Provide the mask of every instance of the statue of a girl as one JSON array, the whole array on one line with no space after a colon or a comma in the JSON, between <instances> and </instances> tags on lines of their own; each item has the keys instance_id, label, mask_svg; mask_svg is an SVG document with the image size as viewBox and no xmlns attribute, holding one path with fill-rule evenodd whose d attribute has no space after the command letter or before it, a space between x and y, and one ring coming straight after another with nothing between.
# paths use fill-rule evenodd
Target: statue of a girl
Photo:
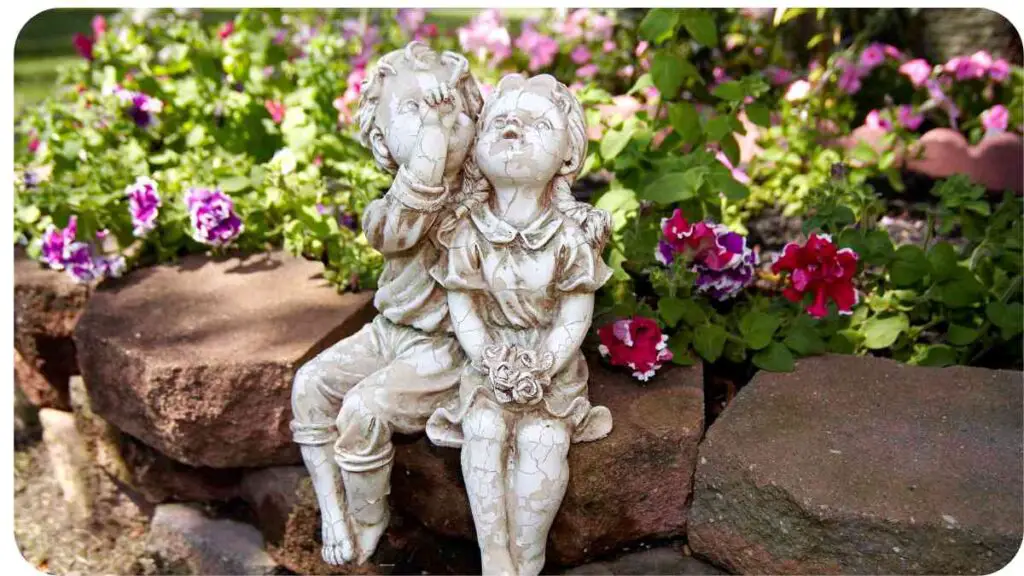
<instances>
[{"instance_id":1,"label":"statue of a girl","mask_svg":"<svg viewBox=\"0 0 1024 576\"><path fill-rule=\"evenodd\" d=\"M426 430L434 444L461 448L463 472L481 550L484 574L538 574L544 565L546 538L566 490L569 476L567 457L570 443L600 439L611 431L612 421L608 408L590 405L587 394L588 367L579 348L591 324L595 292L612 274L600 256L610 231L610 215L573 199L569 191L586 158L586 125L581 105L568 89L551 76L505 76L487 102L478 121L477 140L466 166L466 203L438 234L445 253L431 273L447 291L451 320L458 339L472 364L463 371L457 400L433 413Z\"/></svg>"}]
</instances>

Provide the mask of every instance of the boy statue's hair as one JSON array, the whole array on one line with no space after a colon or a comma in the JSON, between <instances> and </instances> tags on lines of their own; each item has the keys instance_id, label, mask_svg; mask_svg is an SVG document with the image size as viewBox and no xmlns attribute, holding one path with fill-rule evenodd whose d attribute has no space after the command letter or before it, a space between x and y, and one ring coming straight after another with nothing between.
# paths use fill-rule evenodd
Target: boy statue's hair
<instances>
[{"instance_id":1,"label":"boy statue's hair","mask_svg":"<svg viewBox=\"0 0 1024 576\"><path fill-rule=\"evenodd\" d=\"M451 70L452 74L449 84L458 92L463 104L464 111L475 123L483 106L483 99L476 81L469 72L469 64L465 57L457 53L446 51L439 54L423 42L412 41L402 49L395 50L381 57L362 82L357 114L360 142L371 150L378 165L392 174L399 168L384 143L383 134L375 121L380 96L386 77L395 75L401 66L418 72L428 70L439 62Z\"/></svg>"}]
</instances>

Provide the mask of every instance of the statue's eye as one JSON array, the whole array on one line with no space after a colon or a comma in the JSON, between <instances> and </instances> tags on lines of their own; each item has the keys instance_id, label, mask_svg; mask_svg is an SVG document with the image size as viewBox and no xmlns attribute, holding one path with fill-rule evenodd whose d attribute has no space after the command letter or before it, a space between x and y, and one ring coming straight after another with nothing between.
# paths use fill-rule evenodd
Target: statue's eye
<instances>
[{"instance_id":1,"label":"statue's eye","mask_svg":"<svg viewBox=\"0 0 1024 576\"><path fill-rule=\"evenodd\" d=\"M416 112L419 108L419 103L413 99L409 99L402 102L399 110L401 113Z\"/></svg>"},{"instance_id":2,"label":"statue's eye","mask_svg":"<svg viewBox=\"0 0 1024 576\"><path fill-rule=\"evenodd\" d=\"M534 124L538 130L551 130L553 127L550 121L546 119L541 119Z\"/></svg>"},{"instance_id":3,"label":"statue's eye","mask_svg":"<svg viewBox=\"0 0 1024 576\"><path fill-rule=\"evenodd\" d=\"M497 129L504 128L506 124L506 120L504 116L499 116L492 121L492 126Z\"/></svg>"}]
</instances>

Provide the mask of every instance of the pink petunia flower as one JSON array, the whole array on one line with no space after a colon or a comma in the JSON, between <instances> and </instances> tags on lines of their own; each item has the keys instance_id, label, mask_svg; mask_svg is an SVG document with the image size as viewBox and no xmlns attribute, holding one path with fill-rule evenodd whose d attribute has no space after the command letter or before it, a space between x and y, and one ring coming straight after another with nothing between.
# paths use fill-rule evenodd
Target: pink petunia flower
<instances>
[{"instance_id":1,"label":"pink petunia flower","mask_svg":"<svg viewBox=\"0 0 1024 576\"><path fill-rule=\"evenodd\" d=\"M787 101L793 102L805 99L810 92L811 88L811 84L806 80L801 79L794 82L788 88L784 98Z\"/></svg>"},{"instance_id":2,"label":"pink petunia flower","mask_svg":"<svg viewBox=\"0 0 1024 576\"><path fill-rule=\"evenodd\" d=\"M932 72L932 68L926 60L918 58L908 61L902 64L899 68L899 72L909 78L913 86L918 87L924 84L930 76Z\"/></svg>"},{"instance_id":3,"label":"pink petunia flower","mask_svg":"<svg viewBox=\"0 0 1024 576\"><path fill-rule=\"evenodd\" d=\"M1006 130L1009 122L1009 111L1004 105L995 105L982 113L980 117L981 123L987 132L1002 132Z\"/></svg>"},{"instance_id":4,"label":"pink petunia flower","mask_svg":"<svg viewBox=\"0 0 1024 576\"><path fill-rule=\"evenodd\" d=\"M892 122L886 118L877 110L871 110L868 114L865 119L864 125L869 128L880 129L887 132L892 130Z\"/></svg>"},{"instance_id":5,"label":"pink petunia flower","mask_svg":"<svg viewBox=\"0 0 1024 576\"><path fill-rule=\"evenodd\" d=\"M884 61L886 56L884 46L879 43L872 43L865 48L861 53L859 61L860 67L866 71L870 71Z\"/></svg>"},{"instance_id":6,"label":"pink petunia flower","mask_svg":"<svg viewBox=\"0 0 1024 576\"><path fill-rule=\"evenodd\" d=\"M598 71L598 66L592 63L586 65L582 67L577 70L577 76L584 78L590 78L596 75Z\"/></svg>"},{"instance_id":7,"label":"pink petunia flower","mask_svg":"<svg viewBox=\"0 0 1024 576\"><path fill-rule=\"evenodd\" d=\"M1010 66L1007 60L1001 58L994 61L989 68L988 72L991 79L997 82L1003 82L1009 77Z\"/></svg>"},{"instance_id":8,"label":"pink petunia flower","mask_svg":"<svg viewBox=\"0 0 1024 576\"><path fill-rule=\"evenodd\" d=\"M924 115L920 113L915 113L913 107L909 105L899 105L897 112L898 123L906 129L912 131L916 131L924 121Z\"/></svg>"},{"instance_id":9,"label":"pink petunia flower","mask_svg":"<svg viewBox=\"0 0 1024 576\"><path fill-rule=\"evenodd\" d=\"M574 48L570 54L572 61L578 65L582 65L588 63L591 59L592 56L590 51L586 46L581 44Z\"/></svg>"}]
</instances>

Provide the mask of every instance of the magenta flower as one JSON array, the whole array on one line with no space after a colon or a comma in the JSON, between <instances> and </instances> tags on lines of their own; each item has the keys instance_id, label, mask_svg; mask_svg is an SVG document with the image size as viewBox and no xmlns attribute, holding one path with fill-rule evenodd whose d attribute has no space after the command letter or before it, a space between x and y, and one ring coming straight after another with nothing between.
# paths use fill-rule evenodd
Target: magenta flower
<instances>
[{"instance_id":1,"label":"magenta flower","mask_svg":"<svg viewBox=\"0 0 1024 576\"><path fill-rule=\"evenodd\" d=\"M91 27L93 31L94 38L98 39L102 37L106 32L107 26L107 22L103 15L96 15L91 21Z\"/></svg>"},{"instance_id":2,"label":"magenta flower","mask_svg":"<svg viewBox=\"0 0 1024 576\"><path fill-rule=\"evenodd\" d=\"M724 225L701 222L689 223L680 210L676 208L671 217L662 220L663 237L655 249L655 260L666 266L670 264L680 255L689 260L691 270L697 273L696 287L699 293L706 293L720 301L733 297L752 281L757 258L746 244L746 238L729 230Z\"/></svg>"},{"instance_id":3,"label":"magenta flower","mask_svg":"<svg viewBox=\"0 0 1024 576\"><path fill-rule=\"evenodd\" d=\"M185 201L193 230L192 235L195 240L204 244L215 246L223 246L229 244L243 232L244 226L241 220L235 212L232 199L218 189L191 188L186 192Z\"/></svg>"},{"instance_id":4,"label":"magenta flower","mask_svg":"<svg viewBox=\"0 0 1024 576\"><path fill-rule=\"evenodd\" d=\"M126 187L125 192L129 199L129 210L133 225L133 234L137 237L143 237L156 227L156 222L162 202L155 182L148 177L138 177L135 183Z\"/></svg>"},{"instance_id":5,"label":"magenta flower","mask_svg":"<svg viewBox=\"0 0 1024 576\"><path fill-rule=\"evenodd\" d=\"M570 54L570 58L575 64L580 65L585 64L591 60L591 52L586 46L581 44L574 48Z\"/></svg>"},{"instance_id":6,"label":"magenta flower","mask_svg":"<svg viewBox=\"0 0 1024 576\"><path fill-rule=\"evenodd\" d=\"M536 30L534 21L530 20L523 23L522 34L516 39L515 46L521 51L530 55L528 67L530 71L536 71L552 64L558 52L558 44L555 39L541 33Z\"/></svg>"},{"instance_id":7,"label":"magenta flower","mask_svg":"<svg viewBox=\"0 0 1024 576\"><path fill-rule=\"evenodd\" d=\"M997 82L1003 82L1008 78L1010 69L1009 63L1004 59L1001 58L994 61L989 68L988 72L991 79Z\"/></svg>"},{"instance_id":8,"label":"magenta flower","mask_svg":"<svg viewBox=\"0 0 1024 576\"><path fill-rule=\"evenodd\" d=\"M496 65L510 56L512 43L508 31L502 23L499 10L495 9L489 9L483 11L472 19L467 26L460 27L457 31L460 45L464 51L474 53L479 60L485 60L490 55L492 65Z\"/></svg>"},{"instance_id":9,"label":"magenta flower","mask_svg":"<svg viewBox=\"0 0 1024 576\"><path fill-rule=\"evenodd\" d=\"M233 34L235 26L233 20L229 20L221 25L221 26L218 30L218 36L221 40L225 40Z\"/></svg>"},{"instance_id":10,"label":"magenta flower","mask_svg":"<svg viewBox=\"0 0 1024 576\"><path fill-rule=\"evenodd\" d=\"M114 256L102 256L96 257L93 261L94 269L97 277L110 277L117 278L121 277L126 269L126 262L124 257L120 255Z\"/></svg>"},{"instance_id":11,"label":"magenta flower","mask_svg":"<svg viewBox=\"0 0 1024 576\"><path fill-rule=\"evenodd\" d=\"M926 60L918 58L903 63L899 68L899 72L909 78L913 86L918 87L924 84L930 76L932 72L932 68Z\"/></svg>"},{"instance_id":12,"label":"magenta flower","mask_svg":"<svg viewBox=\"0 0 1024 576\"><path fill-rule=\"evenodd\" d=\"M887 132L892 130L892 122L885 117L877 110L871 110L868 114L865 119L864 125L869 128L879 129Z\"/></svg>"},{"instance_id":13,"label":"magenta flower","mask_svg":"<svg viewBox=\"0 0 1024 576\"><path fill-rule=\"evenodd\" d=\"M77 233L77 216L71 216L67 225L63 230L50 225L43 235L40 260L56 270L62 270L66 259L65 252L75 241Z\"/></svg>"},{"instance_id":14,"label":"magenta flower","mask_svg":"<svg viewBox=\"0 0 1024 576\"><path fill-rule=\"evenodd\" d=\"M81 57L92 62L93 58L93 51L94 39L81 33L76 33L73 38L73 43L76 50Z\"/></svg>"},{"instance_id":15,"label":"magenta flower","mask_svg":"<svg viewBox=\"0 0 1024 576\"><path fill-rule=\"evenodd\" d=\"M861 52L859 63L860 67L866 72L871 70L883 62L886 56L885 49L881 43L872 43Z\"/></svg>"},{"instance_id":16,"label":"magenta flower","mask_svg":"<svg viewBox=\"0 0 1024 576\"><path fill-rule=\"evenodd\" d=\"M849 94L855 94L860 91L860 70L856 67L851 65L847 65L843 67L837 83L839 89Z\"/></svg>"},{"instance_id":17,"label":"magenta flower","mask_svg":"<svg viewBox=\"0 0 1024 576\"><path fill-rule=\"evenodd\" d=\"M956 80L960 81L982 77L985 72L978 63L968 57L955 57L947 62L944 67L944 71L955 76Z\"/></svg>"},{"instance_id":18,"label":"magenta flower","mask_svg":"<svg viewBox=\"0 0 1024 576\"><path fill-rule=\"evenodd\" d=\"M586 33L588 40L603 39L608 42L612 36L614 25L614 19L608 16L600 14L593 14L588 23L588 29Z\"/></svg>"},{"instance_id":19,"label":"magenta flower","mask_svg":"<svg viewBox=\"0 0 1024 576\"><path fill-rule=\"evenodd\" d=\"M582 67L577 70L577 75L582 78L590 78L596 75L598 71L598 67L594 64L590 63Z\"/></svg>"},{"instance_id":20,"label":"magenta flower","mask_svg":"<svg viewBox=\"0 0 1024 576\"><path fill-rule=\"evenodd\" d=\"M899 61L903 60L904 56L900 50L894 46L886 44L884 47L884 53L889 57L895 60Z\"/></svg>"},{"instance_id":21,"label":"magenta flower","mask_svg":"<svg viewBox=\"0 0 1024 576\"><path fill-rule=\"evenodd\" d=\"M909 105L900 105L897 110L898 123L906 129L912 131L916 131L924 121L924 115L920 113L915 113L913 107Z\"/></svg>"},{"instance_id":22,"label":"magenta flower","mask_svg":"<svg viewBox=\"0 0 1024 576\"><path fill-rule=\"evenodd\" d=\"M618 77L627 78L631 78L635 71L634 65L626 65L621 68L616 73Z\"/></svg>"},{"instance_id":23,"label":"magenta flower","mask_svg":"<svg viewBox=\"0 0 1024 576\"><path fill-rule=\"evenodd\" d=\"M992 56L987 51L981 50L971 55L970 60L975 66L977 69L977 77L981 77L987 74L993 62Z\"/></svg>"},{"instance_id":24,"label":"magenta flower","mask_svg":"<svg viewBox=\"0 0 1024 576\"><path fill-rule=\"evenodd\" d=\"M765 75L769 82L774 86L778 86L786 84L792 81L794 75L791 71L780 67L771 66L765 69Z\"/></svg>"},{"instance_id":25,"label":"magenta flower","mask_svg":"<svg viewBox=\"0 0 1024 576\"><path fill-rule=\"evenodd\" d=\"M982 126L986 129L986 133L993 132L1002 132L1006 130L1009 122L1009 111L1004 105L996 105L981 113L980 117Z\"/></svg>"}]
</instances>

